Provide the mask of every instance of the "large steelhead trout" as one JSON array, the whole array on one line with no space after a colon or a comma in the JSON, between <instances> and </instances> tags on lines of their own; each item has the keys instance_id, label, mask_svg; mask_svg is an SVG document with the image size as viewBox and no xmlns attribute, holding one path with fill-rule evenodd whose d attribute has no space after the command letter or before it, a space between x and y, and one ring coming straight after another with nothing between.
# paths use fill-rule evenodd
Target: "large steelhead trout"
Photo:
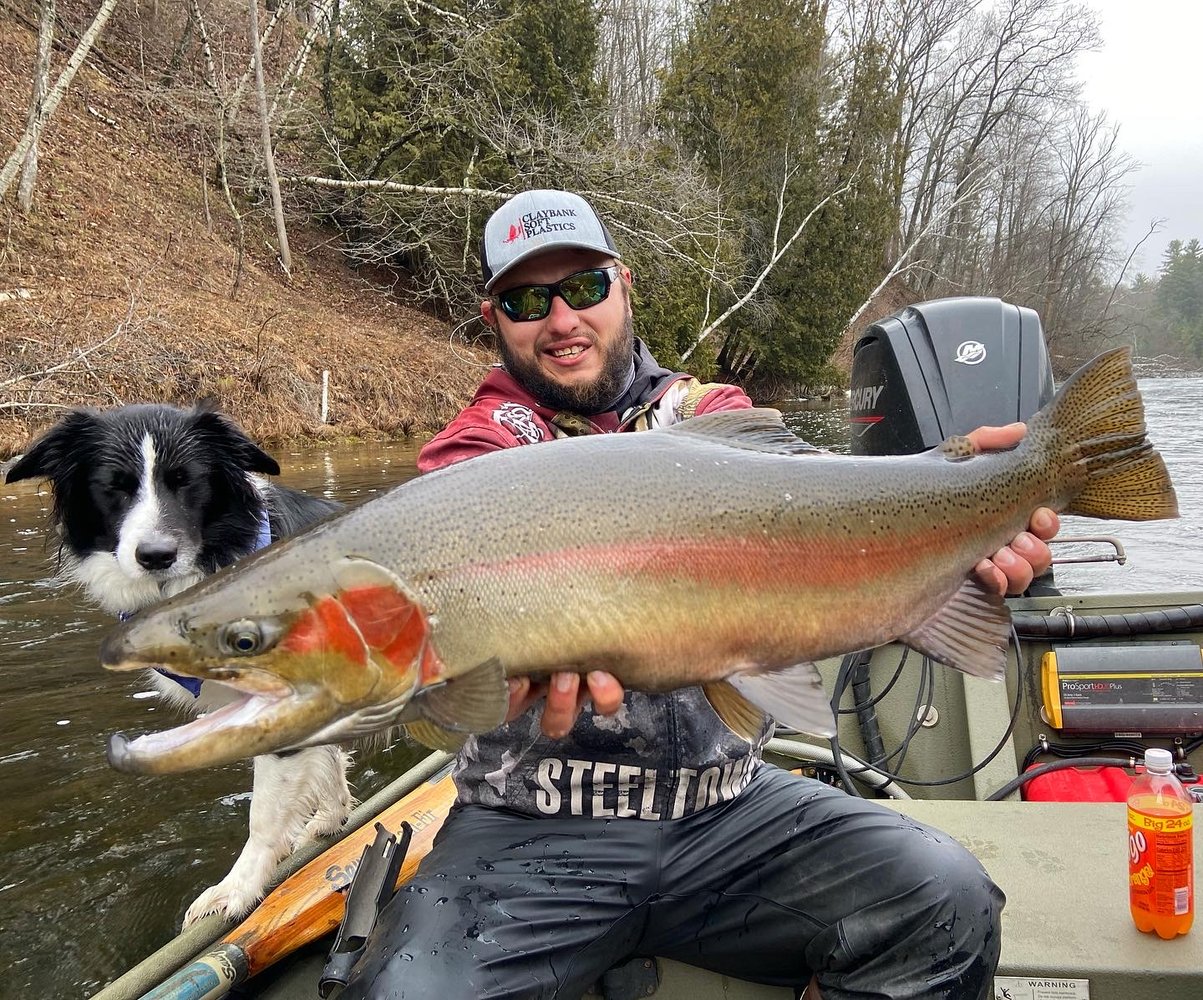
<instances>
[{"instance_id":1,"label":"large steelhead trout","mask_svg":"<svg viewBox=\"0 0 1203 1000\"><path fill-rule=\"evenodd\" d=\"M1015 450L974 456L968 440L954 437L930 453L904 457L854 458L806 452L771 409L705 415L656 432L578 438L491 454L423 476L267 549L119 625L102 645L101 662L114 671L161 665L175 673L229 684L245 699L168 733L110 740L110 761L122 770L174 772L291 747L344 741L399 723L432 745L454 744L457 734L488 731L502 721L507 707L506 675L603 668L631 687L656 691L701 683L721 717L745 736L758 731L762 712L808 733L831 734L835 724L813 660L898 640L942 663L985 678L1002 676L1011 618L1003 600L982 587L972 568L1019 533L1037 506L1088 516L1142 520L1177 516L1176 499L1162 459L1146 439L1142 404L1125 349L1101 355L1067 380Z\"/></svg>"}]
</instances>

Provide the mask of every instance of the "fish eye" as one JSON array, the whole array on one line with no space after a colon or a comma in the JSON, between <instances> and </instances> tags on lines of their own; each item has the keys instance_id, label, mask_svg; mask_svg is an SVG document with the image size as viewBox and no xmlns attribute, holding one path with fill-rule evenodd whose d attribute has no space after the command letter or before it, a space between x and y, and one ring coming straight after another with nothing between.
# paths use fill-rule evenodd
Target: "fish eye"
<instances>
[{"instance_id":1,"label":"fish eye","mask_svg":"<svg viewBox=\"0 0 1203 1000\"><path fill-rule=\"evenodd\" d=\"M220 642L223 652L232 655L244 656L251 655L261 651L266 645L263 633L255 621L243 620L224 626L220 636Z\"/></svg>"}]
</instances>

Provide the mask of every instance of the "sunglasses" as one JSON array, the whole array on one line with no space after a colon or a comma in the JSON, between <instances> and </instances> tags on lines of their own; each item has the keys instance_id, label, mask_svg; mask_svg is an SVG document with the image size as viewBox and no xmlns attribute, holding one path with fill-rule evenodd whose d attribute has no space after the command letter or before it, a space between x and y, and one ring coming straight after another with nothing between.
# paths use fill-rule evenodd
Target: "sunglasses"
<instances>
[{"instance_id":1,"label":"sunglasses","mask_svg":"<svg viewBox=\"0 0 1203 1000\"><path fill-rule=\"evenodd\" d=\"M496 303L510 320L516 322L538 321L544 319L550 312L553 297L557 295L571 308L578 311L598 304L607 298L612 284L617 278L620 270L617 265L585 270L570 275L555 283L523 285L508 289L495 295Z\"/></svg>"}]
</instances>

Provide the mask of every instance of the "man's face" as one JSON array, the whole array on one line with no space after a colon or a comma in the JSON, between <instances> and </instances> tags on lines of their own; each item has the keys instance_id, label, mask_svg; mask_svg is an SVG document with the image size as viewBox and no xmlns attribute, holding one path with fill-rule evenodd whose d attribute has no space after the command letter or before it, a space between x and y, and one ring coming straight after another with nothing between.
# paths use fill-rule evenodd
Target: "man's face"
<instances>
[{"instance_id":1,"label":"man's face","mask_svg":"<svg viewBox=\"0 0 1203 1000\"><path fill-rule=\"evenodd\" d=\"M627 289L631 272L620 265L621 276L612 285L606 299L583 310L574 310L558 295L553 296L549 313L541 320L518 322L510 320L492 299L481 303L482 318L497 332L501 358L508 372L539 400L550 407L588 414L596 412L613 402L623 389L631 368L633 353L633 328ZM505 275L494 291L499 292L522 285L553 283L582 270L616 264L613 258L595 252L578 250L555 250L523 262Z\"/></svg>"}]
</instances>

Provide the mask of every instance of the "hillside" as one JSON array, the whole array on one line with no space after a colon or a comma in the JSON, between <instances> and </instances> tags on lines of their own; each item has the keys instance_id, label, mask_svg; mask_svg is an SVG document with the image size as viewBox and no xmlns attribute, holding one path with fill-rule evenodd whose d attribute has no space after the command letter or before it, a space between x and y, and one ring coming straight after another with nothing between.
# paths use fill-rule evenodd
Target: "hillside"
<instances>
[{"instance_id":1,"label":"hillside","mask_svg":"<svg viewBox=\"0 0 1203 1000\"><path fill-rule=\"evenodd\" d=\"M44 136L34 212L24 217L11 197L0 207L0 459L12 454L68 407L160 399L184 405L211 396L254 436L268 443L307 437L398 436L435 430L469 397L489 356L452 343L448 324L398 302L381 277L353 273L336 250L337 235L312 227L290 226L294 270L289 280L274 259L275 234L264 206L246 206L246 252L235 291L236 228L212 172L192 150L172 150L165 142L173 133L138 88L123 86L121 68L98 58L83 66ZM6 16L0 20L0 142L5 159L22 132L36 35ZM330 371L329 424L319 422L322 370Z\"/></svg>"}]
</instances>

